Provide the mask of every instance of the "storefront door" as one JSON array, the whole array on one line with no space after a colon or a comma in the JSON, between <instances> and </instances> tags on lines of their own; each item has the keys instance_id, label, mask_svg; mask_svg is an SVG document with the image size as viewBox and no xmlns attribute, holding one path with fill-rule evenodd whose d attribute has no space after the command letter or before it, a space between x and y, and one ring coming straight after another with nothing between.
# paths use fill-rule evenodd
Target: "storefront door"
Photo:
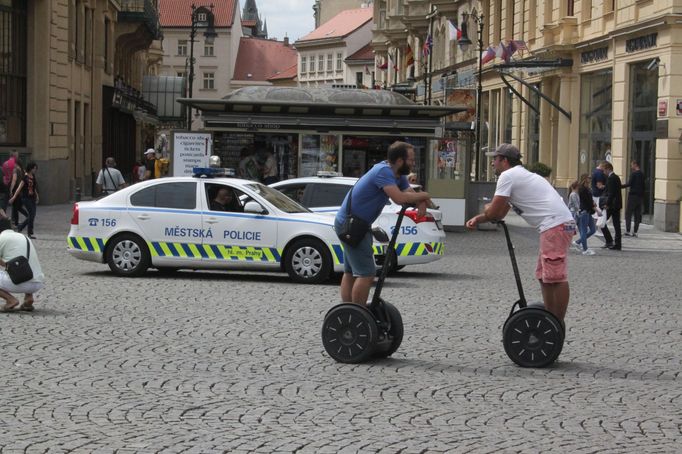
<instances>
[{"instance_id":1,"label":"storefront door","mask_svg":"<svg viewBox=\"0 0 682 454\"><path fill-rule=\"evenodd\" d=\"M631 137L629 151L629 157L627 165L628 175L622 178L625 182L630 171L629 161L633 159L637 160L645 177L645 188L643 212L644 216L643 222L651 223L653 214L654 199L655 165L656 124L658 89L658 72L647 69L648 61L631 65L630 88L630 109L631 115L630 125Z\"/></svg>"}]
</instances>

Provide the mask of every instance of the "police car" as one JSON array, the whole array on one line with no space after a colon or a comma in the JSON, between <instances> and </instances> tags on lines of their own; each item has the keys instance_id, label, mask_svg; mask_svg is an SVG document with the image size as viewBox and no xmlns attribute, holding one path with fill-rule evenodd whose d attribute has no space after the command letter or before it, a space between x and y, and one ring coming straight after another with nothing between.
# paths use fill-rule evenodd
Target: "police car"
<instances>
[{"instance_id":1,"label":"police car","mask_svg":"<svg viewBox=\"0 0 682 454\"><path fill-rule=\"evenodd\" d=\"M413 209L407 209L397 240L396 249L398 259L397 270L407 265L428 263L441 259L444 253L446 234L442 226L442 213L438 210L429 208L427 214L422 217L417 217L417 211ZM288 179L270 185L314 212L329 213L337 213L347 193L358 179L340 176L334 172L319 172L317 176ZM373 226L392 234L401 207L390 200ZM415 189L419 190L420 186L414 185Z\"/></svg>"},{"instance_id":2,"label":"police car","mask_svg":"<svg viewBox=\"0 0 682 454\"><path fill-rule=\"evenodd\" d=\"M96 201L79 202L74 205L68 241L68 250L75 258L108 264L113 273L122 276L139 276L151 267L166 271L181 269L268 269L287 272L294 281L302 283L318 283L326 281L333 271L343 272L343 248L333 229L333 216L312 212L278 191L253 181L229 178L168 177L135 184ZM234 211L211 211L211 202L222 187L232 192L237 201ZM381 240L374 243L375 259L382 262L387 237L384 231Z\"/></svg>"}]
</instances>

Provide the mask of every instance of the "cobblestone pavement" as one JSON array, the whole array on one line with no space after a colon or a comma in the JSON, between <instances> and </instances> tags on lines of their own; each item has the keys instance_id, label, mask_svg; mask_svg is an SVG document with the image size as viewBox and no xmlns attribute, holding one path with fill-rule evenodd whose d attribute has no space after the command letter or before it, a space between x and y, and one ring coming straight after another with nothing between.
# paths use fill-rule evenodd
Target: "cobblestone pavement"
<instances>
[{"instance_id":1,"label":"cobblestone pavement","mask_svg":"<svg viewBox=\"0 0 682 454\"><path fill-rule=\"evenodd\" d=\"M589 258L573 252L570 263L572 300L567 320L567 342L557 365L543 370L517 368L505 355L501 342L501 326L516 296L511 269L501 232L449 233L446 257L437 263L405 270L386 284L384 296L401 309L407 335L394 358L363 365L339 365L324 354L319 333L324 313L338 300L338 282L314 287L292 284L284 274L221 272L181 272L171 279L151 271L144 279L124 279L111 276L106 266L75 260L64 251L70 207L39 207L36 244L50 285L40 293L35 313L0 314L1 342L0 453L31 452L203 453L224 452L464 452L679 453L682 448L682 236L643 229L640 238L625 238L623 252L606 251ZM540 290L533 280L537 233L514 220L510 221L528 298L537 299Z\"/></svg>"}]
</instances>

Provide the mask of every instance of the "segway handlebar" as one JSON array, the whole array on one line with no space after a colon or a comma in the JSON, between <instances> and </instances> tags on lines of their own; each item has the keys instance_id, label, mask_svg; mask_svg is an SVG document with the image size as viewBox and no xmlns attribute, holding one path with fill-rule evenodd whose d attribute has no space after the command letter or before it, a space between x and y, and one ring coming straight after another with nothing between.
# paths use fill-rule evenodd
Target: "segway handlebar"
<instances>
[{"instance_id":1,"label":"segway handlebar","mask_svg":"<svg viewBox=\"0 0 682 454\"><path fill-rule=\"evenodd\" d=\"M395 246L400 229L406 210L412 206L406 204L401 207L399 214L398 212L398 217L388 244L386 250L383 266L376 284L376 286L370 306L378 304L383 284L392 264L392 260L397 260L395 249Z\"/></svg>"},{"instance_id":2,"label":"segway handlebar","mask_svg":"<svg viewBox=\"0 0 682 454\"><path fill-rule=\"evenodd\" d=\"M511 241L510 235L508 229L504 220L494 221L503 228L510 257L514 273L514 275L519 295L520 298L517 303L520 308L523 308L527 306L527 302L524 293L514 249L514 245Z\"/></svg>"}]
</instances>

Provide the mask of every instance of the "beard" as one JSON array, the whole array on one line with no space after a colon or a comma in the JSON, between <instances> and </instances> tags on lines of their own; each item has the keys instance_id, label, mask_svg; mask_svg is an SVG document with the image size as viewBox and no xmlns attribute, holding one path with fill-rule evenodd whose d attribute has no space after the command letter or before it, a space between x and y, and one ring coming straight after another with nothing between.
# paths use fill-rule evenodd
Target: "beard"
<instances>
[{"instance_id":1,"label":"beard","mask_svg":"<svg viewBox=\"0 0 682 454\"><path fill-rule=\"evenodd\" d=\"M406 163L404 163L398 170L399 175L407 175L411 173L411 170L408 164Z\"/></svg>"}]
</instances>

